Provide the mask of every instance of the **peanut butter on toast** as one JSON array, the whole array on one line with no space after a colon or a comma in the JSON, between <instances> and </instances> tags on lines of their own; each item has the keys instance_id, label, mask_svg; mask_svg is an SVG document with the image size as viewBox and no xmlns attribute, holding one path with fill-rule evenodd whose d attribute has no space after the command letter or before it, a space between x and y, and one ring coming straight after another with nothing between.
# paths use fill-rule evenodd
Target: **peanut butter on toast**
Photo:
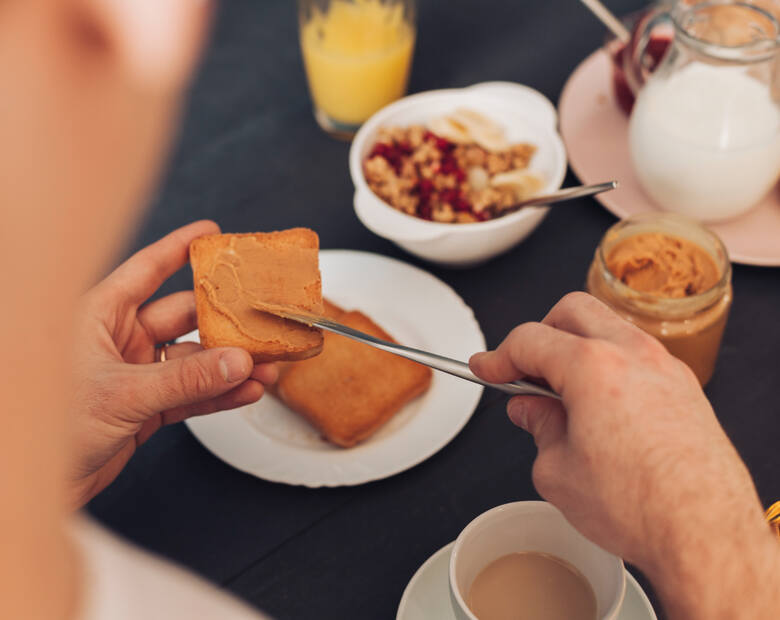
<instances>
[{"instance_id":1,"label":"peanut butter on toast","mask_svg":"<svg viewBox=\"0 0 780 620\"><path fill-rule=\"evenodd\" d=\"M319 239L313 231L302 227L278 232L262 233L209 235L194 240L190 246L190 257L193 273L197 318L201 342L205 348L228 346L242 347L250 353L255 363L284 360L301 360L317 355L323 348L323 335L318 329L308 327L255 310L250 305L251 300L256 299L320 315L323 307L318 259Z\"/></svg>"}]
</instances>

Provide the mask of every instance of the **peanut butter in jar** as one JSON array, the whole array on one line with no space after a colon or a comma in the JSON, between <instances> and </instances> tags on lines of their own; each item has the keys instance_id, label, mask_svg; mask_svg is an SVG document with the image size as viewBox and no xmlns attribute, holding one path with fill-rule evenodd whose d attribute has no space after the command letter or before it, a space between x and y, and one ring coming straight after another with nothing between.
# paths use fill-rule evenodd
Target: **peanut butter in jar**
<instances>
[{"instance_id":1,"label":"peanut butter in jar","mask_svg":"<svg viewBox=\"0 0 780 620\"><path fill-rule=\"evenodd\" d=\"M732 300L731 269L727 251L718 237L699 223L677 215L650 213L620 222L609 229L597 249L588 273L587 290L622 316L658 339L674 355L689 365L703 386L712 376Z\"/></svg>"}]
</instances>

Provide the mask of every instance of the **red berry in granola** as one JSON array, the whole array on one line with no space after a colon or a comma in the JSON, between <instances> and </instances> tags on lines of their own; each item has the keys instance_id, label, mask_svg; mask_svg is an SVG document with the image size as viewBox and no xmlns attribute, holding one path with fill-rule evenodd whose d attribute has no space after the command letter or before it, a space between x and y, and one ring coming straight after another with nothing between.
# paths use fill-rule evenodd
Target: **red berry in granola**
<instances>
[{"instance_id":1,"label":"red berry in granola","mask_svg":"<svg viewBox=\"0 0 780 620\"><path fill-rule=\"evenodd\" d=\"M488 151L477 143L457 144L420 126L405 128L382 128L380 141L373 145L365 162L366 179L372 191L395 208L407 214L438 222L451 223L485 221L501 215L507 194L489 185L489 179L499 172L526 169L536 147L530 144L516 144L503 151ZM481 169L486 181L478 186L471 186L473 169Z\"/></svg>"}]
</instances>

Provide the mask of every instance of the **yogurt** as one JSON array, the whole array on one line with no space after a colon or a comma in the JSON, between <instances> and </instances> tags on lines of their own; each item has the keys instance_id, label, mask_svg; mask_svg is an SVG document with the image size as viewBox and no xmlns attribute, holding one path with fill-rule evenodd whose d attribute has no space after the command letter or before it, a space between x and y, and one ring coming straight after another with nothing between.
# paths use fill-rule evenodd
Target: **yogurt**
<instances>
[{"instance_id":1,"label":"yogurt","mask_svg":"<svg viewBox=\"0 0 780 620\"><path fill-rule=\"evenodd\" d=\"M715 66L693 61L667 78L653 77L641 91L630 119L629 132L630 150L636 174L645 191L661 208L706 221L724 220L742 214L760 201L776 182L780 173L780 114L767 85L750 76L744 67Z\"/></svg>"}]
</instances>

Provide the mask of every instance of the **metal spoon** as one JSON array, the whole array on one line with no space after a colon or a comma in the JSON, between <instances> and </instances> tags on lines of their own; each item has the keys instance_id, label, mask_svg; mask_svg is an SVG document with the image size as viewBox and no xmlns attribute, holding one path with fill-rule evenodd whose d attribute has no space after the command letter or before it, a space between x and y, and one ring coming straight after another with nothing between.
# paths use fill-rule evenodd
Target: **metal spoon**
<instances>
[{"instance_id":1,"label":"metal spoon","mask_svg":"<svg viewBox=\"0 0 780 620\"><path fill-rule=\"evenodd\" d=\"M535 196L512 205L501 211L501 215L514 211L527 206L542 205L547 205L592 195L612 190L618 188L618 182L614 180L609 182L564 188L548 194Z\"/></svg>"}]
</instances>

